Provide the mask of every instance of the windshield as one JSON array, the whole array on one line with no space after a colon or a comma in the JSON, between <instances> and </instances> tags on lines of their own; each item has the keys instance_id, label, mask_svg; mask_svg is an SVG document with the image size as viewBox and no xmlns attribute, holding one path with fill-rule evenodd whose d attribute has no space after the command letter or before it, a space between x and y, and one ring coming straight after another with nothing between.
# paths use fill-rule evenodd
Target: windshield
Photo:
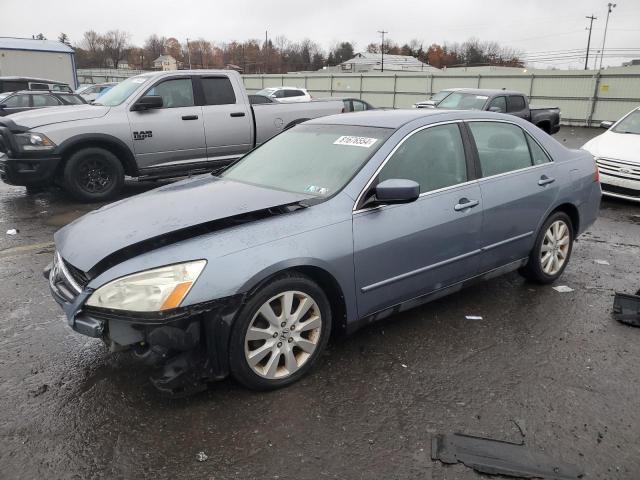
<instances>
[{"instance_id":1,"label":"windshield","mask_svg":"<svg viewBox=\"0 0 640 480\"><path fill-rule=\"evenodd\" d=\"M617 133L634 134L640 134L640 110L634 110L620 121L616 126L612 128L612 131Z\"/></svg>"},{"instance_id":2,"label":"windshield","mask_svg":"<svg viewBox=\"0 0 640 480\"><path fill-rule=\"evenodd\" d=\"M437 104L439 102L452 93L451 91L443 90L433 95L430 99L432 101Z\"/></svg>"},{"instance_id":3,"label":"windshield","mask_svg":"<svg viewBox=\"0 0 640 480\"><path fill-rule=\"evenodd\" d=\"M449 95L437 105L437 108L445 109L468 110L482 110L488 98L488 96L469 93L460 93L454 92Z\"/></svg>"},{"instance_id":4,"label":"windshield","mask_svg":"<svg viewBox=\"0 0 640 480\"><path fill-rule=\"evenodd\" d=\"M110 89L102 95L100 96L99 100L94 102L93 105L115 106L119 105L125 101L135 91L144 83L149 79L149 75L139 75L127 79Z\"/></svg>"},{"instance_id":5,"label":"windshield","mask_svg":"<svg viewBox=\"0 0 640 480\"><path fill-rule=\"evenodd\" d=\"M267 88L256 92L256 95L267 96L268 96L274 93L277 89L273 88Z\"/></svg>"},{"instance_id":6,"label":"windshield","mask_svg":"<svg viewBox=\"0 0 640 480\"><path fill-rule=\"evenodd\" d=\"M8 97L11 93L12 92L6 92L8 93L4 93L0 94L0 100L3 100Z\"/></svg>"},{"instance_id":7,"label":"windshield","mask_svg":"<svg viewBox=\"0 0 640 480\"><path fill-rule=\"evenodd\" d=\"M224 178L274 189L325 197L331 196L341 190L393 132L392 129L368 127L336 125L300 125L282 133L247 155L220 175Z\"/></svg>"}]
</instances>

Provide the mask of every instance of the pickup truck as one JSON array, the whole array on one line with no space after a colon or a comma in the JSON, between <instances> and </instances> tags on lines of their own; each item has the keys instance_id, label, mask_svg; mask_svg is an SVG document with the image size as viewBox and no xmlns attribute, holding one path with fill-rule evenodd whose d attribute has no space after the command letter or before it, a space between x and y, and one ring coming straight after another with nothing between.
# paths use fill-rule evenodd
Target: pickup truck
<instances>
[{"instance_id":1,"label":"pickup truck","mask_svg":"<svg viewBox=\"0 0 640 480\"><path fill-rule=\"evenodd\" d=\"M560 128L560 109L556 107L535 108L529 105L528 97L522 93L515 91L496 89L453 88L440 91L430 101L420 102L414 106L418 108L431 108L465 110L483 110L510 114L527 120L540 128L548 134L556 134Z\"/></svg>"},{"instance_id":2,"label":"pickup truck","mask_svg":"<svg viewBox=\"0 0 640 480\"><path fill-rule=\"evenodd\" d=\"M312 118L343 112L344 106L342 100L305 102L289 104L273 103L252 105L238 73L227 70L197 70L147 73L131 77L111 89L91 104L50 108L31 112L19 113L0 119L0 178L6 183L25 186L34 190L56 182L81 201L94 202L113 198L123 186L125 175L142 179L167 178L214 170L227 165L275 135L296 124Z\"/></svg>"}]
</instances>

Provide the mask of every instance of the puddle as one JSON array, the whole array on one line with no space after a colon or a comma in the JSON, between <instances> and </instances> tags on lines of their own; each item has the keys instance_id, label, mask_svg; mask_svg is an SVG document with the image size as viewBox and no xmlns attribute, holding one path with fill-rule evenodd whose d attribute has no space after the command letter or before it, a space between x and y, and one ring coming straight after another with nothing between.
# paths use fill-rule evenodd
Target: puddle
<instances>
[{"instance_id":1,"label":"puddle","mask_svg":"<svg viewBox=\"0 0 640 480\"><path fill-rule=\"evenodd\" d=\"M66 212L50 216L45 220L45 225L60 227L64 226L87 213L86 211L73 210L73 211Z\"/></svg>"}]
</instances>

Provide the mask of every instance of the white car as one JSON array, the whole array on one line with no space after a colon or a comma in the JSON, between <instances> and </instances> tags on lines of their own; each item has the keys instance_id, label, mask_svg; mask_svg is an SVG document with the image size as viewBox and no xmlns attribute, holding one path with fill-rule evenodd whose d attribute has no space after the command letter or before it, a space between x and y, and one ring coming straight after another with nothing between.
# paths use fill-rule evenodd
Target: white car
<instances>
[{"instance_id":1,"label":"white car","mask_svg":"<svg viewBox=\"0 0 640 480\"><path fill-rule=\"evenodd\" d=\"M85 99L85 101L90 102L95 100L102 94L109 90L118 83L115 82L111 82L107 83L103 83L92 85L87 85L79 88L74 92Z\"/></svg>"},{"instance_id":2,"label":"white car","mask_svg":"<svg viewBox=\"0 0 640 480\"><path fill-rule=\"evenodd\" d=\"M600 171L600 179L604 195L640 202L640 106L616 122L602 122L600 127L609 128L606 132L587 142L582 148L591 153L595 158Z\"/></svg>"},{"instance_id":3,"label":"white car","mask_svg":"<svg viewBox=\"0 0 640 480\"><path fill-rule=\"evenodd\" d=\"M290 87L284 86L282 87L274 87L266 88L257 92L256 95L266 96L267 97L275 100L281 103L306 102L313 100L311 96L306 89L297 87Z\"/></svg>"}]
</instances>

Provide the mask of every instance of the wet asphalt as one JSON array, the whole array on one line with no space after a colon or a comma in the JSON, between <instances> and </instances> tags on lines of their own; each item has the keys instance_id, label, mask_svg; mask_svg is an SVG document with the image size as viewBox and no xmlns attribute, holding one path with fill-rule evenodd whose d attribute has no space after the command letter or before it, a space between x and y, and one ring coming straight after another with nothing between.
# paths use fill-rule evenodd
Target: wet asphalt
<instances>
[{"instance_id":1,"label":"wet asphalt","mask_svg":"<svg viewBox=\"0 0 640 480\"><path fill-rule=\"evenodd\" d=\"M635 292L640 286L640 205L604 199L599 220L576 244L571 262L558 284L570 286L574 291L560 294L549 286L531 285L513 273L373 325L350 337L334 339L313 374L287 389L266 393L249 392L231 380L212 384L208 391L186 399L165 399L147 381L149 372L127 353L110 354L101 342L75 333L66 326L61 311L51 298L41 270L52 259L52 232L98 205L78 205L56 190L27 197L23 188L0 185L0 479L184 478L211 479L469 479L486 478L461 465L447 467L430 459L431 437L437 433L459 432L518 442L584 468L586 479L640 479L640 329L617 323L610 315L614 291ZM599 131L565 128L555 137L577 147ZM125 195L135 194L158 185L129 183ZM11 227L20 231L14 236L4 234ZM207 461L197 461L198 452L205 452ZM467 315L482 316L482 320L466 320Z\"/></svg>"}]
</instances>

